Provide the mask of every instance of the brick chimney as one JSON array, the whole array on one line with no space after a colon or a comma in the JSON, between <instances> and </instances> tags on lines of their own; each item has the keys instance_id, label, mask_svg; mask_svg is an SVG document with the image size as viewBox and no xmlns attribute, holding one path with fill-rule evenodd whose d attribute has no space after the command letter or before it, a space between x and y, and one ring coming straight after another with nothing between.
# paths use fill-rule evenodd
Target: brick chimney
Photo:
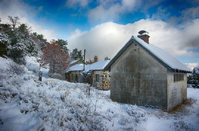
<instances>
[{"instance_id":1,"label":"brick chimney","mask_svg":"<svg viewBox=\"0 0 199 131\"><path fill-rule=\"evenodd\" d=\"M147 34L150 34L148 32L144 30L140 30L138 33L140 33L136 36L138 37L145 41L145 42L149 44L149 37L151 37Z\"/></svg>"},{"instance_id":2,"label":"brick chimney","mask_svg":"<svg viewBox=\"0 0 199 131\"><path fill-rule=\"evenodd\" d=\"M94 62L97 62L98 61L98 57L96 56L94 56Z\"/></svg>"}]
</instances>

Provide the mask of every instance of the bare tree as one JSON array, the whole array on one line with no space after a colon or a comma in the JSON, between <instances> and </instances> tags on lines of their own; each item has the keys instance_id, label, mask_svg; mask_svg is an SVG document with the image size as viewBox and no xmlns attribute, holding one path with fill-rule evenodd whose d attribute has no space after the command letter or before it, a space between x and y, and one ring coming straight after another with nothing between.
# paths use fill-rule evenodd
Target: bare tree
<instances>
[{"instance_id":1,"label":"bare tree","mask_svg":"<svg viewBox=\"0 0 199 131\"><path fill-rule=\"evenodd\" d=\"M52 39L51 44L47 44L47 47L44 49L43 58L42 58L45 63L49 63L50 67L50 71L48 72L52 73L56 73L64 75L65 71L69 68L70 59L68 55L64 52L63 52L61 48L58 44L57 41L53 40Z\"/></svg>"},{"instance_id":2,"label":"bare tree","mask_svg":"<svg viewBox=\"0 0 199 131\"><path fill-rule=\"evenodd\" d=\"M17 24L19 24L18 20L19 22L19 17L18 16L12 17L13 16L8 16L9 19L12 24L14 30Z\"/></svg>"}]
</instances>

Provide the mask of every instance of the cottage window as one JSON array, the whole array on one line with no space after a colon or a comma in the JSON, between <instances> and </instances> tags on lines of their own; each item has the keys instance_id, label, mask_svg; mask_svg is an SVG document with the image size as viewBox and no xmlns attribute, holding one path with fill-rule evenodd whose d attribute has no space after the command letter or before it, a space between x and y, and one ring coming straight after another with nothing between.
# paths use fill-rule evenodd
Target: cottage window
<instances>
[{"instance_id":1,"label":"cottage window","mask_svg":"<svg viewBox=\"0 0 199 131\"><path fill-rule=\"evenodd\" d=\"M96 74L95 77L95 81L98 82L99 82L99 74Z\"/></svg>"},{"instance_id":2,"label":"cottage window","mask_svg":"<svg viewBox=\"0 0 199 131\"><path fill-rule=\"evenodd\" d=\"M76 81L78 82L78 75L76 73L75 80Z\"/></svg>"},{"instance_id":3,"label":"cottage window","mask_svg":"<svg viewBox=\"0 0 199 131\"><path fill-rule=\"evenodd\" d=\"M174 82L181 81L185 80L184 79L184 74L174 74Z\"/></svg>"},{"instance_id":4,"label":"cottage window","mask_svg":"<svg viewBox=\"0 0 199 131\"><path fill-rule=\"evenodd\" d=\"M72 73L72 82L74 80L73 75Z\"/></svg>"}]
</instances>

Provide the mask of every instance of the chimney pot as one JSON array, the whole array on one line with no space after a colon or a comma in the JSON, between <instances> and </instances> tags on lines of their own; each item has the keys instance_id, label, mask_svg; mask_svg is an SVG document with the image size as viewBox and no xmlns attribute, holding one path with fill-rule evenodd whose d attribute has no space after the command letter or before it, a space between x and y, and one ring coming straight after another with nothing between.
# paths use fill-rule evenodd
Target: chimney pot
<instances>
[{"instance_id":1,"label":"chimney pot","mask_svg":"<svg viewBox=\"0 0 199 131\"><path fill-rule=\"evenodd\" d=\"M149 37L151 37L147 34L150 34L148 32L144 30L140 30L138 33L140 33L136 36L138 37L145 41L145 42L149 44Z\"/></svg>"},{"instance_id":2,"label":"chimney pot","mask_svg":"<svg viewBox=\"0 0 199 131\"><path fill-rule=\"evenodd\" d=\"M94 62L97 62L98 61L98 57L96 56L94 56Z\"/></svg>"}]
</instances>

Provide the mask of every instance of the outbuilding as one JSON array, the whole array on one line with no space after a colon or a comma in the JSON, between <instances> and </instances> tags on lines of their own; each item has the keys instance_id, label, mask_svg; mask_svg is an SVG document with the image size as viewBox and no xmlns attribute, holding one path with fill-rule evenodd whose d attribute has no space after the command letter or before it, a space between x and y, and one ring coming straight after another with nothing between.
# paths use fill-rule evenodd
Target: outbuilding
<instances>
[{"instance_id":1,"label":"outbuilding","mask_svg":"<svg viewBox=\"0 0 199 131\"><path fill-rule=\"evenodd\" d=\"M85 65L83 64L78 64L71 66L67 72L67 75L69 79L67 79L68 81L73 82L81 83L84 82L85 79L82 73L90 73L90 75L91 76L87 77L86 82L99 89L107 90L110 89L110 82L109 71L104 71L104 68L109 61L110 60L101 61L97 61L97 59L94 63Z\"/></svg>"},{"instance_id":2,"label":"outbuilding","mask_svg":"<svg viewBox=\"0 0 199 131\"><path fill-rule=\"evenodd\" d=\"M178 105L182 104L183 101L187 99L187 74L192 71L184 65L175 58L168 53L162 49L152 44L149 44L149 37L148 32L143 30L139 32L138 37L132 36L130 39L123 47L110 61L106 66L105 69L111 71L111 87L110 96L113 101L124 103L129 103L144 106L148 106L153 107L160 108L167 111L171 110Z\"/></svg>"}]
</instances>

